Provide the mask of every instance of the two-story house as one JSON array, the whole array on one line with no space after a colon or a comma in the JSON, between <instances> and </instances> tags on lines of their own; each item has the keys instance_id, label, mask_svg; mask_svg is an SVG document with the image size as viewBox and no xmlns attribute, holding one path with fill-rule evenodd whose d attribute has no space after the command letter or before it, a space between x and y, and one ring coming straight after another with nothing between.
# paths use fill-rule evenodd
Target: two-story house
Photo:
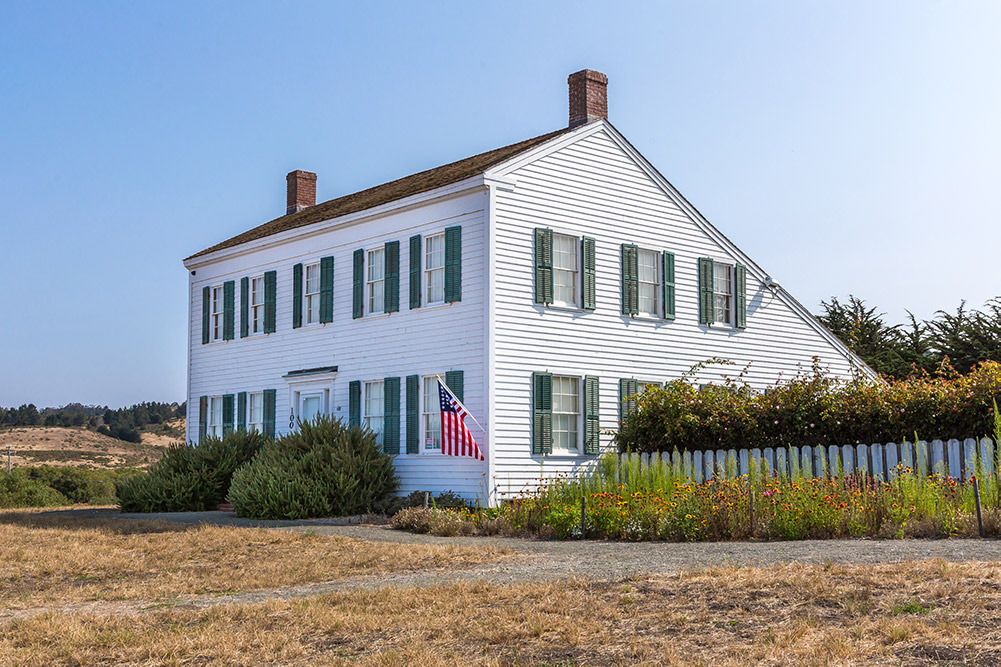
<instances>
[{"instance_id":1,"label":"two-story house","mask_svg":"<svg viewBox=\"0 0 1001 667\"><path fill-rule=\"evenodd\" d=\"M606 75L588 69L569 76L569 125L553 132L359 192L316 204L316 174L298 170L287 175L287 213L187 258L190 301L188 396L188 438L193 440L243 427L280 436L321 412L369 427L394 457L404 493L414 490L451 490L492 504L548 475L579 470L609 448L625 400L646 385L676 378L713 356L734 362L732 367L711 366L699 371L699 382L720 381L720 373L745 369L745 379L760 389L809 367L816 356L834 375L869 370L788 293L709 222L607 121ZM435 375L443 376L483 427L466 420L487 461L442 456Z\"/></svg>"}]
</instances>

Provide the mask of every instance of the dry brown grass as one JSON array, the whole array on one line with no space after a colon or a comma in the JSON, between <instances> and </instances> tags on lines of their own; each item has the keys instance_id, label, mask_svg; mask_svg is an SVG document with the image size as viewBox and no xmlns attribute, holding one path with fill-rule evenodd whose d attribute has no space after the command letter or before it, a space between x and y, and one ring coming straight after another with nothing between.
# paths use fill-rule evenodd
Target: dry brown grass
<instances>
[{"instance_id":1,"label":"dry brown grass","mask_svg":"<svg viewBox=\"0 0 1001 667\"><path fill-rule=\"evenodd\" d=\"M779 664L925 664L937 662L995 665L1001 660L1001 564L923 562L899 565L869 566L782 565L765 568L719 569L619 583L559 582L507 586L465 584L429 589L359 591L253 606L220 606L205 610L162 610L136 616L102 617L53 614L0 627L0 660L21 664L161 663L286 664L468 665L558 664L563 665L658 664L710 665Z\"/></svg>"},{"instance_id":2,"label":"dry brown grass","mask_svg":"<svg viewBox=\"0 0 1001 667\"><path fill-rule=\"evenodd\" d=\"M144 468L161 458L164 442L162 438L144 439L142 444L128 443L84 428L72 427L18 427L0 429L0 449L5 450L9 446L18 453L10 458L13 466L38 465L71 466L109 469L123 466ZM6 455L1 462L6 466Z\"/></svg>"},{"instance_id":3,"label":"dry brown grass","mask_svg":"<svg viewBox=\"0 0 1001 667\"><path fill-rule=\"evenodd\" d=\"M0 607L13 608L91 600L157 599L188 595L216 594L327 581L347 576L470 566L502 557L506 550L487 546L466 547L374 543L333 536L322 536L261 529L208 526L186 526L165 522L78 518L27 511L1 511L0 516Z\"/></svg>"}]
</instances>

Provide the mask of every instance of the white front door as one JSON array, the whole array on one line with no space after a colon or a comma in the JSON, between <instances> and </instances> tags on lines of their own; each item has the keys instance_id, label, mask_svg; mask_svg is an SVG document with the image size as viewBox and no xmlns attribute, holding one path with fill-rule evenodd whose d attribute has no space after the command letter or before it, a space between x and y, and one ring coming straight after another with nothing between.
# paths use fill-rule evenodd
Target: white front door
<instances>
[{"instance_id":1,"label":"white front door","mask_svg":"<svg viewBox=\"0 0 1001 667\"><path fill-rule=\"evenodd\" d=\"M308 394L302 394L299 414L302 422L309 422L314 420L317 416L323 412L323 393L310 393Z\"/></svg>"}]
</instances>

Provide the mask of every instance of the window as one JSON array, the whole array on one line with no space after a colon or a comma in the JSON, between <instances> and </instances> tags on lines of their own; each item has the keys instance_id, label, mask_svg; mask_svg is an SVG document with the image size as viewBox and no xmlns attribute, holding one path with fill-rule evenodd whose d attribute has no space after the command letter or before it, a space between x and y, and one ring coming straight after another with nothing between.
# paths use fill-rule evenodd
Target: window
<instances>
[{"instance_id":1,"label":"window","mask_svg":"<svg viewBox=\"0 0 1001 667\"><path fill-rule=\"evenodd\" d=\"M579 241L577 237L553 233L553 304L576 307L578 303L578 284L577 280L578 268L578 249Z\"/></svg>"},{"instance_id":2,"label":"window","mask_svg":"<svg viewBox=\"0 0 1001 667\"><path fill-rule=\"evenodd\" d=\"M368 270L367 291L368 313L384 313L385 303L384 299L385 293L385 252L383 247L368 251Z\"/></svg>"},{"instance_id":3,"label":"window","mask_svg":"<svg viewBox=\"0 0 1001 667\"><path fill-rule=\"evenodd\" d=\"M438 381L436 376L426 376L423 378L424 388L422 417L423 433L423 450L427 452L441 451L441 417Z\"/></svg>"},{"instance_id":4,"label":"window","mask_svg":"<svg viewBox=\"0 0 1001 667\"><path fill-rule=\"evenodd\" d=\"M320 263L305 265L305 284L304 297L305 323L308 324L319 322L320 293Z\"/></svg>"},{"instance_id":5,"label":"window","mask_svg":"<svg viewBox=\"0 0 1001 667\"><path fill-rule=\"evenodd\" d=\"M220 438L223 436L223 396L210 397L209 412L209 416L207 432L209 436Z\"/></svg>"},{"instance_id":6,"label":"window","mask_svg":"<svg viewBox=\"0 0 1001 667\"><path fill-rule=\"evenodd\" d=\"M248 395L248 422L247 427L250 432L254 432L263 433L264 411L264 396L263 392L253 392Z\"/></svg>"},{"instance_id":7,"label":"window","mask_svg":"<svg viewBox=\"0 0 1001 667\"><path fill-rule=\"evenodd\" d=\"M425 271L426 297L428 305L443 303L445 296L445 236L443 233L429 236L425 238Z\"/></svg>"},{"instance_id":8,"label":"window","mask_svg":"<svg viewBox=\"0 0 1001 667\"><path fill-rule=\"evenodd\" d=\"M658 296L660 280L659 261L659 253L655 251L644 250L640 249L638 253L638 314L653 316L659 316L659 300Z\"/></svg>"},{"instance_id":9,"label":"window","mask_svg":"<svg viewBox=\"0 0 1001 667\"><path fill-rule=\"evenodd\" d=\"M264 333L265 317L265 312L264 301L265 297L264 276L251 279L250 307L251 321L250 326L252 334Z\"/></svg>"},{"instance_id":10,"label":"window","mask_svg":"<svg viewBox=\"0 0 1001 667\"><path fill-rule=\"evenodd\" d=\"M364 382L364 425L376 435L376 443L381 446L383 442L384 420L384 382L380 381Z\"/></svg>"},{"instance_id":11,"label":"window","mask_svg":"<svg viewBox=\"0 0 1001 667\"><path fill-rule=\"evenodd\" d=\"M641 395L645 392L648 387L656 388L660 388L662 385L658 382L646 382L641 380L637 382L637 395Z\"/></svg>"},{"instance_id":12,"label":"window","mask_svg":"<svg viewBox=\"0 0 1001 667\"><path fill-rule=\"evenodd\" d=\"M221 340L223 336L224 302L224 290L223 286L212 287L211 296L211 306L212 338L213 341Z\"/></svg>"},{"instance_id":13,"label":"window","mask_svg":"<svg viewBox=\"0 0 1001 667\"><path fill-rule=\"evenodd\" d=\"M714 315L714 319L718 322L727 323L731 322L732 276L732 267L728 265L715 262L713 266Z\"/></svg>"},{"instance_id":14,"label":"window","mask_svg":"<svg viewBox=\"0 0 1001 667\"><path fill-rule=\"evenodd\" d=\"M580 383L579 378L570 377L552 376L552 442L553 452L572 453L577 453L579 449L580 393L579 388Z\"/></svg>"}]
</instances>

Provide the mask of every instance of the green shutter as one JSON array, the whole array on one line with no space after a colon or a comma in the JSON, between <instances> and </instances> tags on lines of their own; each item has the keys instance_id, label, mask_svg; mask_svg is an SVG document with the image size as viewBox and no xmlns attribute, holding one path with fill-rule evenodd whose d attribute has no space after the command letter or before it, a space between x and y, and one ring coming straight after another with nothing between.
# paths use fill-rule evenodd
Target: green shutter
<instances>
[{"instance_id":1,"label":"green shutter","mask_svg":"<svg viewBox=\"0 0 1001 667\"><path fill-rule=\"evenodd\" d=\"M620 379L619 384L620 414L620 421L624 419L628 415L636 411L637 405L638 380L631 378L627 379Z\"/></svg>"},{"instance_id":2,"label":"green shutter","mask_svg":"<svg viewBox=\"0 0 1001 667\"><path fill-rule=\"evenodd\" d=\"M240 338L249 336L249 316L250 310L249 297L249 277L242 277L240 284Z\"/></svg>"},{"instance_id":3,"label":"green shutter","mask_svg":"<svg viewBox=\"0 0 1001 667\"><path fill-rule=\"evenodd\" d=\"M276 389L266 389L263 393L263 417L264 421L263 425L264 433L267 437L275 439L276 409Z\"/></svg>"},{"instance_id":4,"label":"green shutter","mask_svg":"<svg viewBox=\"0 0 1001 667\"><path fill-rule=\"evenodd\" d=\"M406 376L406 454L419 454L419 439L420 435L419 418L419 391L420 377L417 375Z\"/></svg>"},{"instance_id":5,"label":"green shutter","mask_svg":"<svg viewBox=\"0 0 1001 667\"><path fill-rule=\"evenodd\" d=\"M395 377L384 378L384 450L387 454L396 455L400 454L400 377Z\"/></svg>"},{"instance_id":6,"label":"green shutter","mask_svg":"<svg viewBox=\"0 0 1001 667\"><path fill-rule=\"evenodd\" d=\"M353 298L353 318L362 318L364 313L363 307L364 295L364 249L356 249L353 254L353 288L352 292Z\"/></svg>"},{"instance_id":7,"label":"green shutter","mask_svg":"<svg viewBox=\"0 0 1001 667\"><path fill-rule=\"evenodd\" d=\"M664 310L664 319L675 319L676 315L675 265L675 256L673 252L664 251L662 254L663 298Z\"/></svg>"},{"instance_id":8,"label":"green shutter","mask_svg":"<svg viewBox=\"0 0 1001 667\"><path fill-rule=\"evenodd\" d=\"M445 228L445 273L444 298L448 303L461 301L461 225Z\"/></svg>"},{"instance_id":9,"label":"green shutter","mask_svg":"<svg viewBox=\"0 0 1001 667\"><path fill-rule=\"evenodd\" d=\"M545 304L553 303L553 274L552 257L553 233L551 229L541 228L536 228L534 232L535 238L535 302Z\"/></svg>"},{"instance_id":10,"label":"green shutter","mask_svg":"<svg viewBox=\"0 0 1001 667\"><path fill-rule=\"evenodd\" d=\"M384 280L385 292L385 301L384 312L399 312L399 241L390 241L385 244L384 256L385 264Z\"/></svg>"},{"instance_id":11,"label":"green shutter","mask_svg":"<svg viewBox=\"0 0 1001 667\"><path fill-rule=\"evenodd\" d=\"M292 328L298 328L302 326L303 308L303 263L297 263L293 268L293 307L292 309L293 317Z\"/></svg>"},{"instance_id":12,"label":"green shutter","mask_svg":"<svg viewBox=\"0 0 1001 667\"><path fill-rule=\"evenodd\" d=\"M246 431L247 427L247 392L239 392L237 395L237 423L236 425L237 429Z\"/></svg>"},{"instance_id":13,"label":"green shutter","mask_svg":"<svg viewBox=\"0 0 1001 667\"><path fill-rule=\"evenodd\" d=\"M544 372L535 372L532 377L533 384L532 393L533 422L532 439L532 454L552 453L552 374Z\"/></svg>"},{"instance_id":14,"label":"green shutter","mask_svg":"<svg viewBox=\"0 0 1001 667\"><path fill-rule=\"evenodd\" d=\"M584 433L585 437L584 453L590 455L596 455L600 452L599 383L599 378L595 376L585 376L584 381L585 425Z\"/></svg>"},{"instance_id":15,"label":"green shutter","mask_svg":"<svg viewBox=\"0 0 1001 667\"><path fill-rule=\"evenodd\" d=\"M207 396L201 396L199 399L199 443L203 442L207 437L208 415L208 404L209 400Z\"/></svg>"},{"instance_id":16,"label":"green shutter","mask_svg":"<svg viewBox=\"0 0 1001 667\"><path fill-rule=\"evenodd\" d=\"M445 375L445 384L454 394L458 398L460 402L464 401L464 373L460 370L448 371Z\"/></svg>"},{"instance_id":17,"label":"green shutter","mask_svg":"<svg viewBox=\"0 0 1001 667\"><path fill-rule=\"evenodd\" d=\"M700 324L712 324L714 321L714 303L713 282L714 278L713 259L704 257L699 259L699 318Z\"/></svg>"},{"instance_id":18,"label":"green shutter","mask_svg":"<svg viewBox=\"0 0 1001 667\"><path fill-rule=\"evenodd\" d=\"M361 422L361 381L351 381L349 384L349 427L359 427Z\"/></svg>"},{"instance_id":19,"label":"green shutter","mask_svg":"<svg viewBox=\"0 0 1001 667\"><path fill-rule=\"evenodd\" d=\"M596 243L595 239L586 236L582 238L583 273L582 288L583 308L587 310L594 310L596 307Z\"/></svg>"},{"instance_id":20,"label":"green shutter","mask_svg":"<svg viewBox=\"0 0 1001 667\"><path fill-rule=\"evenodd\" d=\"M264 333L274 333L276 330L276 320L277 300L276 296L277 290L277 271L269 271L264 274L265 292L265 316Z\"/></svg>"},{"instance_id":21,"label":"green shutter","mask_svg":"<svg viewBox=\"0 0 1001 667\"><path fill-rule=\"evenodd\" d=\"M422 291L421 280L422 252L421 235L410 236L409 275L409 308L414 309L420 307Z\"/></svg>"},{"instance_id":22,"label":"green shutter","mask_svg":"<svg viewBox=\"0 0 1001 667\"><path fill-rule=\"evenodd\" d=\"M202 289L202 344L207 344L210 340L210 319L211 297L211 288L207 286Z\"/></svg>"},{"instance_id":23,"label":"green shutter","mask_svg":"<svg viewBox=\"0 0 1001 667\"><path fill-rule=\"evenodd\" d=\"M233 432L234 428L234 394L228 394L223 396L223 435L226 436Z\"/></svg>"},{"instance_id":24,"label":"green shutter","mask_svg":"<svg viewBox=\"0 0 1001 667\"><path fill-rule=\"evenodd\" d=\"M746 266L738 263L735 268L735 315L736 327L742 329L746 328L746 313L747 307L746 284Z\"/></svg>"},{"instance_id":25,"label":"green shutter","mask_svg":"<svg viewBox=\"0 0 1001 667\"><path fill-rule=\"evenodd\" d=\"M223 336L224 340L233 340L235 336L235 281L226 281L223 286L224 300L223 327Z\"/></svg>"},{"instance_id":26,"label":"green shutter","mask_svg":"<svg viewBox=\"0 0 1001 667\"><path fill-rule=\"evenodd\" d=\"M321 258L320 265L320 296L319 321L322 323L329 323L333 321L334 289L334 258L331 256Z\"/></svg>"},{"instance_id":27,"label":"green shutter","mask_svg":"<svg viewBox=\"0 0 1001 667\"><path fill-rule=\"evenodd\" d=\"M638 314L638 249L636 245L628 244L621 244L621 271L622 313L630 315Z\"/></svg>"}]
</instances>

